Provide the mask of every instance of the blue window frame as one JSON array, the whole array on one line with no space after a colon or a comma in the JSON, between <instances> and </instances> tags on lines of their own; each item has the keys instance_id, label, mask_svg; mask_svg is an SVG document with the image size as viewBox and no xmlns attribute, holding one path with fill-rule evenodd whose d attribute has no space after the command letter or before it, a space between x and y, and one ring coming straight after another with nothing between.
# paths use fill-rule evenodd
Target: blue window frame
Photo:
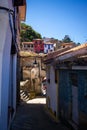
<instances>
[{"instance_id":1,"label":"blue window frame","mask_svg":"<svg viewBox=\"0 0 87 130\"><path fill-rule=\"evenodd\" d=\"M50 49L50 44L48 44L48 49Z\"/></svg>"}]
</instances>

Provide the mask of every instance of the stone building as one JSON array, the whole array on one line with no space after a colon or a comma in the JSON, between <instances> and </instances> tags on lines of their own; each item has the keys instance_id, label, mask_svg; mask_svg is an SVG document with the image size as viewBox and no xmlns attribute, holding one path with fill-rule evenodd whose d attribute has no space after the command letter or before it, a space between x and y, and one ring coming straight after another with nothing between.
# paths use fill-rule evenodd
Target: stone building
<instances>
[{"instance_id":1,"label":"stone building","mask_svg":"<svg viewBox=\"0 0 87 130\"><path fill-rule=\"evenodd\" d=\"M34 43L32 42L22 42L22 50L25 51L34 51Z\"/></svg>"},{"instance_id":2,"label":"stone building","mask_svg":"<svg viewBox=\"0 0 87 130\"><path fill-rule=\"evenodd\" d=\"M72 48L68 48L68 47L57 50L56 52L50 53L44 58L44 62L47 66L47 107L50 109L57 119L60 119L58 118L65 120L69 123L76 129L80 128L81 129L87 129L87 111L86 106L87 108L87 101L86 103L87 97L87 63L87 43Z\"/></svg>"}]
</instances>

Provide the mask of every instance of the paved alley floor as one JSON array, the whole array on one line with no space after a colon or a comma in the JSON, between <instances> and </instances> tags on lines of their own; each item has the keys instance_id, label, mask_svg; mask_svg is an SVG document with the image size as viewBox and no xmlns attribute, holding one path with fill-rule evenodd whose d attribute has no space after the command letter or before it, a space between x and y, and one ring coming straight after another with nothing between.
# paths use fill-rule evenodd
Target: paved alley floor
<instances>
[{"instance_id":1,"label":"paved alley floor","mask_svg":"<svg viewBox=\"0 0 87 130\"><path fill-rule=\"evenodd\" d=\"M17 110L17 112L14 120L12 124L11 130L71 130L65 126L65 125L60 122L57 123L51 119L51 117L47 113L44 106L46 102L46 99L44 98L36 98L31 100L30 99L27 103L23 102L20 105Z\"/></svg>"}]
</instances>

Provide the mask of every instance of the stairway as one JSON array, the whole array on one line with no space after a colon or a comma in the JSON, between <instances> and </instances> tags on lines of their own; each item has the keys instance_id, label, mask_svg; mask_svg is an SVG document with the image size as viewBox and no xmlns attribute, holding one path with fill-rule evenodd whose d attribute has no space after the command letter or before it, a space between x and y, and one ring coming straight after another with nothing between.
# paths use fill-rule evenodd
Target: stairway
<instances>
[{"instance_id":1,"label":"stairway","mask_svg":"<svg viewBox=\"0 0 87 130\"><path fill-rule=\"evenodd\" d=\"M20 92L20 97L22 101L27 102L29 99L29 93L28 92L21 89Z\"/></svg>"}]
</instances>

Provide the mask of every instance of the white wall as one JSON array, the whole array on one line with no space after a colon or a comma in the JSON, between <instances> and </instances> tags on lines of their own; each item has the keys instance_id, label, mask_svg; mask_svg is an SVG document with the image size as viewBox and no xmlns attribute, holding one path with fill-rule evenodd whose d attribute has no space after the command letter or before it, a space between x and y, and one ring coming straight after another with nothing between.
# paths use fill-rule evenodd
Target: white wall
<instances>
[{"instance_id":1,"label":"white wall","mask_svg":"<svg viewBox=\"0 0 87 130\"><path fill-rule=\"evenodd\" d=\"M9 95L10 79L10 71L11 73L10 69L12 68L10 68L11 54L10 49L11 51L11 45L12 37L11 30L9 24L9 19L8 12L4 11L5 10L0 10L0 130L7 130L8 120L8 111L9 99ZM10 0L0 0L0 6L7 7L9 8L9 5L11 9L12 1ZM14 66L14 72L16 68ZM14 84L14 88L16 85L17 84ZM14 61L15 63L15 58ZM15 83L15 80L14 81Z\"/></svg>"},{"instance_id":2,"label":"white wall","mask_svg":"<svg viewBox=\"0 0 87 130\"><path fill-rule=\"evenodd\" d=\"M17 54L13 55L13 107L15 111L16 109L16 93L17 81L16 82L17 76L16 78L17 72Z\"/></svg>"},{"instance_id":3,"label":"white wall","mask_svg":"<svg viewBox=\"0 0 87 130\"><path fill-rule=\"evenodd\" d=\"M53 44L44 44L44 53L47 53L51 51L54 51L54 46L52 47L51 45ZM48 47L48 46L50 46L49 50Z\"/></svg>"},{"instance_id":4,"label":"white wall","mask_svg":"<svg viewBox=\"0 0 87 130\"><path fill-rule=\"evenodd\" d=\"M15 55L11 55L10 60L10 72L9 85L9 106L13 107L15 111L16 109L16 88L17 84L16 81L17 67L17 54L13 54Z\"/></svg>"},{"instance_id":5,"label":"white wall","mask_svg":"<svg viewBox=\"0 0 87 130\"><path fill-rule=\"evenodd\" d=\"M47 85L49 86L47 87L47 96L49 96L50 97L50 108L52 108L53 111L56 111L57 114L57 85L55 84L55 77L54 76L56 75L54 74L54 69L53 66L50 67L50 84L48 83ZM48 75L48 74L47 74ZM47 76L48 77L48 76Z\"/></svg>"},{"instance_id":6,"label":"white wall","mask_svg":"<svg viewBox=\"0 0 87 130\"><path fill-rule=\"evenodd\" d=\"M2 62L3 58L2 60L3 56L3 52L5 43L7 30L8 24L8 14L4 11L0 10L0 118L1 116L1 93L2 87L1 89L2 85ZM7 2L8 3L6 0L0 0L0 6L7 6Z\"/></svg>"},{"instance_id":7,"label":"white wall","mask_svg":"<svg viewBox=\"0 0 87 130\"><path fill-rule=\"evenodd\" d=\"M2 82L1 85L2 89L1 87L1 118L0 123L1 123L0 127L2 127L0 129L5 130L7 130L7 121L8 107L8 102L9 98L8 100L9 94L9 87L10 73L9 74L10 70L10 56L11 42L11 34L9 26L8 27L7 32L8 36L7 34L5 40L4 44L4 48L2 54L2 72L1 77L2 75L1 82Z\"/></svg>"},{"instance_id":8,"label":"white wall","mask_svg":"<svg viewBox=\"0 0 87 130\"><path fill-rule=\"evenodd\" d=\"M5 123L7 116L6 118L7 110L8 94L7 95L8 91L7 93L8 89L9 75L8 69L9 71L9 56L8 52L9 54L10 38L8 40L6 36L7 35L8 25L9 24L8 21L8 15L5 11L1 11L0 9L0 129L2 130L6 130L7 125L6 121ZM4 47L6 46L7 51L5 53L5 49ZM9 37L9 32L8 35ZM8 61L7 59L8 57Z\"/></svg>"}]
</instances>

